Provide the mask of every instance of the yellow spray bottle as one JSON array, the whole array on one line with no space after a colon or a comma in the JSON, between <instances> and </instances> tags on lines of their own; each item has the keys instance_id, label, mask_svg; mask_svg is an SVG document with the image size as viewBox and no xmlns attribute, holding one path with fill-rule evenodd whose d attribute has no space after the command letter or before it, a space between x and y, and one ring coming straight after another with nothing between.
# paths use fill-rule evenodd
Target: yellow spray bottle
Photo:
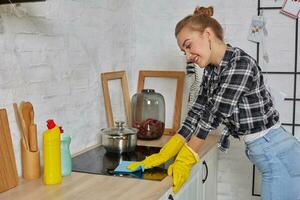
<instances>
[{"instance_id":1,"label":"yellow spray bottle","mask_svg":"<svg viewBox=\"0 0 300 200\"><path fill-rule=\"evenodd\" d=\"M61 166L60 139L60 129L55 123L52 119L48 120L47 119L47 124L48 130L44 131L43 134L43 148L44 170L44 178L43 180L46 185L60 184L62 180L61 170Z\"/></svg>"}]
</instances>

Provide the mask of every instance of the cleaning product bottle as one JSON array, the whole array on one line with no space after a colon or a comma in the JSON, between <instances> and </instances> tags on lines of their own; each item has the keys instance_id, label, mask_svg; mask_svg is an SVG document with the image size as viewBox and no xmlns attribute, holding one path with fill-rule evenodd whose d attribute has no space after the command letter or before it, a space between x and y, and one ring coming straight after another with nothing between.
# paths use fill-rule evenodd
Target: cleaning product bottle
<instances>
[{"instance_id":1,"label":"cleaning product bottle","mask_svg":"<svg viewBox=\"0 0 300 200\"><path fill-rule=\"evenodd\" d=\"M44 184L49 185L56 184L60 184L62 180L61 171L61 163L60 142L60 130L59 128L52 119L48 120L47 119L47 124L48 130L44 131L43 134L43 147L44 169Z\"/></svg>"},{"instance_id":2,"label":"cleaning product bottle","mask_svg":"<svg viewBox=\"0 0 300 200\"><path fill-rule=\"evenodd\" d=\"M71 138L70 136L65 134L62 128L60 126L61 138L61 162L62 176L67 176L71 175L72 169L72 161L71 154L69 149L71 140Z\"/></svg>"}]
</instances>

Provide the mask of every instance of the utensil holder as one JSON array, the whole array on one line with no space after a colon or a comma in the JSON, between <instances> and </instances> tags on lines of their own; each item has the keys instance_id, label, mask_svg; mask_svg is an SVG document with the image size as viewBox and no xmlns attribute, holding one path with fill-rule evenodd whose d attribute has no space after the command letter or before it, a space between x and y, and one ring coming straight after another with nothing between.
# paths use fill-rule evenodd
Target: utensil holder
<instances>
[{"instance_id":1,"label":"utensil holder","mask_svg":"<svg viewBox=\"0 0 300 200\"><path fill-rule=\"evenodd\" d=\"M21 151L22 169L22 177L25 179L30 180L37 179L39 178L41 174L40 169L40 151L32 152L28 150L30 149L26 149L25 141L22 139L20 140L21 146Z\"/></svg>"}]
</instances>

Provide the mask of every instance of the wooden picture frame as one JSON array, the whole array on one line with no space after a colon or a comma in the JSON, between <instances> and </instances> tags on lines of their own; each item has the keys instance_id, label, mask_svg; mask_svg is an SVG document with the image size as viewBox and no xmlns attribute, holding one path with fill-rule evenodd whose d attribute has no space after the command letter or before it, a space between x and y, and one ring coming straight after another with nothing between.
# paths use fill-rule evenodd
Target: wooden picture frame
<instances>
[{"instance_id":1,"label":"wooden picture frame","mask_svg":"<svg viewBox=\"0 0 300 200\"><path fill-rule=\"evenodd\" d=\"M108 126L110 128L114 127L114 122L110 96L108 84L108 81L112 80L121 79L121 84L125 109L126 115L127 126L131 126L131 109L129 93L128 87L128 83L126 73L125 71L114 71L116 72L111 72L101 73L102 86L104 99Z\"/></svg>"},{"instance_id":2,"label":"wooden picture frame","mask_svg":"<svg viewBox=\"0 0 300 200\"><path fill-rule=\"evenodd\" d=\"M140 72L139 70L138 86L137 91L140 92L144 89L145 79L146 77L167 78L172 78L177 79L176 90L176 97L174 109L173 119L172 121L173 123L171 128L165 128L164 134L173 135L178 131L180 125L183 94L184 85L185 73L184 71L159 71L145 70L141 70Z\"/></svg>"}]
</instances>

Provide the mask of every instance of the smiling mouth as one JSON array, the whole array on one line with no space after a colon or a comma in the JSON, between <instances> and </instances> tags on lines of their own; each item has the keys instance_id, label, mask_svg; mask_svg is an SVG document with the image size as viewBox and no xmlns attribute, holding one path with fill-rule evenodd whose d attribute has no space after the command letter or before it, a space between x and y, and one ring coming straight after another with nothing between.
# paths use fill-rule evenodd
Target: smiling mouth
<instances>
[{"instance_id":1,"label":"smiling mouth","mask_svg":"<svg viewBox=\"0 0 300 200\"><path fill-rule=\"evenodd\" d=\"M199 57L197 55L193 60L192 62L195 63L197 62Z\"/></svg>"}]
</instances>

